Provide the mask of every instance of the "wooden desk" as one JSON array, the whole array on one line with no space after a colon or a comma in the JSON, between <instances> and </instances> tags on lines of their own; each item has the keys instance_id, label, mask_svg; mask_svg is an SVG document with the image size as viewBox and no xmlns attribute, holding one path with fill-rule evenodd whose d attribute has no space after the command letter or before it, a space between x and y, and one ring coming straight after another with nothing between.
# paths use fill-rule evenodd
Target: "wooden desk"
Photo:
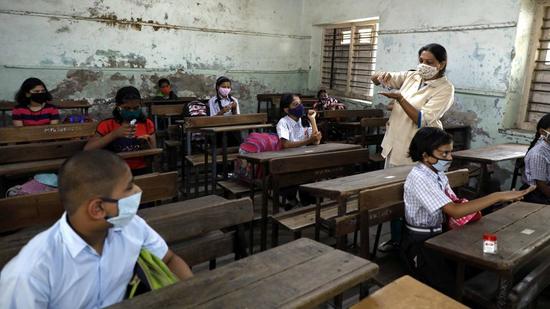
<instances>
[{"instance_id":1,"label":"wooden desk","mask_svg":"<svg viewBox=\"0 0 550 309\"><path fill-rule=\"evenodd\" d=\"M376 291L371 295L359 303L351 307L351 309L380 309L384 308L399 309L466 309L467 307L443 294L407 275L392 282L380 289Z\"/></svg>"},{"instance_id":2,"label":"wooden desk","mask_svg":"<svg viewBox=\"0 0 550 309\"><path fill-rule=\"evenodd\" d=\"M261 165L264 172L261 180L262 188L262 200L261 211L262 215L261 230L261 250L265 250L267 239L268 203L268 179L269 163L272 159L303 155L319 153L342 151L360 148L360 145L348 144L331 143L295 148L289 148L278 151L246 154L239 155L238 158L245 159L251 164L251 168L253 172L252 179L256 178L254 174L257 165ZM251 197L254 201L254 181L251 181Z\"/></svg>"},{"instance_id":3,"label":"wooden desk","mask_svg":"<svg viewBox=\"0 0 550 309\"><path fill-rule=\"evenodd\" d=\"M349 198L358 195L360 191L386 185L405 181L407 176L415 165L408 165L373 171L365 173L308 184L300 186L301 189L309 193L317 198L315 226L315 239L318 240L320 236L321 222L320 214L321 210L320 198L327 198L338 202L338 216L346 215L346 206Z\"/></svg>"},{"instance_id":4,"label":"wooden desk","mask_svg":"<svg viewBox=\"0 0 550 309\"><path fill-rule=\"evenodd\" d=\"M523 159L529 146L528 145L512 144L500 144L474 149L461 150L452 153L453 158L477 163L481 164L481 171L478 182L478 185L476 189L478 195L484 195L490 193L490 174L487 166L501 161Z\"/></svg>"},{"instance_id":5,"label":"wooden desk","mask_svg":"<svg viewBox=\"0 0 550 309\"><path fill-rule=\"evenodd\" d=\"M550 208L545 205L521 202L517 202L490 214L478 221L467 225L457 230L452 230L425 241L426 246L442 253L458 262L457 277L457 299L461 299L463 291L464 277L464 265L467 264L498 273L500 277L498 300L497 306L501 308L505 307L508 294L513 283L514 272L531 260L541 251L550 245L550 230L547 225L550 218ZM482 237L485 232L496 234L498 243L498 254L484 254L482 248Z\"/></svg>"},{"instance_id":6,"label":"wooden desk","mask_svg":"<svg viewBox=\"0 0 550 309\"><path fill-rule=\"evenodd\" d=\"M272 128L273 124L244 124L246 125L224 126L203 128L199 130L211 138L211 157L215 158L217 154L217 135L222 133L222 169L223 179L227 180L227 132L239 132L249 130L262 130L268 128ZM211 168L212 172L211 184L213 192L216 192L217 166L216 160L212 160ZM205 150L205 192L208 192L208 183L207 179L208 173L208 152Z\"/></svg>"},{"instance_id":7,"label":"wooden desk","mask_svg":"<svg viewBox=\"0 0 550 309\"><path fill-rule=\"evenodd\" d=\"M349 289L360 284L373 277L378 271L378 266L371 262L306 238L303 238L292 242L237 261L211 271L200 273L188 280L122 302L110 308L280 308L314 308Z\"/></svg>"}]
</instances>

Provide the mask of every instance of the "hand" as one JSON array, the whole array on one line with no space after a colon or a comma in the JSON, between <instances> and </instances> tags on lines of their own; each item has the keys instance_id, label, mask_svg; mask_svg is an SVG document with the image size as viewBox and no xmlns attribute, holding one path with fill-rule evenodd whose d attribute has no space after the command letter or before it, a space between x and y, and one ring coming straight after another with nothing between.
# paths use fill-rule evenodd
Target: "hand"
<instances>
[{"instance_id":1,"label":"hand","mask_svg":"<svg viewBox=\"0 0 550 309\"><path fill-rule=\"evenodd\" d=\"M322 136L321 132L317 131L319 132L314 132L310 138L309 139L310 143L319 143L321 140Z\"/></svg>"},{"instance_id":2,"label":"hand","mask_svg":"<svg viewBox=\"0 0 550 309\"><path fill-rule=\"evenodd\" d=\"M312 109L310 111L309 109L307 116L310 120L311 121L315 119L317 114L316 115L316 111Z\"/></svg>"},{"instance_id":3,"label":"hand","mask_svg":"<svg viewBox=\"0 0 550 309\"><path fill-rule=\"evenodd\" d=\"M512 190L513 191L508 191L498 192L500 199L501 202L506 202L508 201L513 202L521 200L526 195L536 189L536 186L532 185L530 187L520 191Z\"/></svg>"},{"instance_id":4,"label":"hand","mask_svg":"<svg viewBox=\"0 0 550 309\"><path fill-rule=\"evenodd\" d=\"M130 125L130 124L125 122L118 128L112 132L113 136L116 138L130 137L131 138L134 136L135 132L135 127Z\"/></svg>"},{"instance_id":5,"label":"hand","mask_svg":"<svg viewBox=\"0 0 550 309\"><path fill-rule=\"evenodd\" d=\"M228 105L223 107L222 108L218 113L218 115L223 115L231 110L231 104Z\"/></svg>"},{"instance_id":6,"label":"hand","mask_svg":"<svg viewBox=\"0 0 550 309\"><path fill-rule=\"evenodd\" d=\"M384 96L388 98L397 100L400 103L403 98L403 97L400 92L379 92L379 94Z\"/></svg>"},{"instance_id":7,"label":"hand","mask_svg":"<svg viewBox=\"0 0 550 309\"><path fill-rule=\"evenodd\" d=\"M230 105L231 110L232 109L236 109L237 107L237 103L234 101L232 101Z\"/></svg>"},{"instance_id":8,"label":"hand","mask_svg":"<svg viewBox=\"0 0 550 309\"><path fill-rule=\"evenodd\" d=\"M137 139L143 140L146 141L149 146L149 148L152 148L152 143L151 136L149 135L142 135L137 137Z\"/></svg>"},{"instance_id":9,"label":"hand","mask_svg":"<svg viewBox=\"0 0 550 309\"><path fill-rule=\"evenodd\" d=\"M379 85L381 83L385 85L387 85L391 79L391 74L387 72L378 72L374 74L371 79L375 85Z\"/></svg>"}]
</instances>

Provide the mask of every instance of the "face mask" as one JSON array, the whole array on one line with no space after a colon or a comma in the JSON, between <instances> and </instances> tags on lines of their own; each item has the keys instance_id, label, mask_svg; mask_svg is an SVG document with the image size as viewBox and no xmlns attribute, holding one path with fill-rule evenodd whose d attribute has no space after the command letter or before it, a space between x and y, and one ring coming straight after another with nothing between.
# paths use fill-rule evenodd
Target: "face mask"
<instances>
[{"instance_id":1,"label":"face mask","mask_svg":"<svg viewBox=\"0 0 550 309\"><path fill-rule=\"evenodd\" d=\"M169 95L172 90L170 86L168 86L160 88L160 92L165 95Z\"/></svg>"},{"instance_id":2,"label":"face mask","mask_svg":"<svg viewBox=\"0 0 550 309\"><path fill-rule=\"evenodd\" d=\"M46 93L31 93L30 98L31 101L42 104L50 100L51 100L51 96L49 93L45 92Z\"/></svg>"},{"instance_id":3,"label":"face mask","mask_svg":"<svg viewBox=\"0 0 550 309\"><path fill-rule=\"evenodd\" d=\"M452 160L449 160L437 159L438 161L434 164L431 166L439 172L446 172L449 168L452 162Z\"/></svg>"},{"instance_id":4,"label":"face mask","mask_svg":"<svg viewBox=\"0 0 550 309\"><path fill-rule=\"evenodd\" d=\"M137 212L141 200L142 192L137 193L129 196L118 200L118 215L115 217L106 217L106 221L112 224L116 228L121 228L127 225L133 218Z\"/></svg>"},{"instance_id":5,"label":"face mask","mask_svg":"<svg viewBox=\"0 0 550 309\"><path fill-rule=\"evenodd\" d=\"M432 79L432 78L436 76L438 72L439 72L437 68L432 66L420 63L417 67L417 71L424 80Z\"/></svg>"},{"instance_id":6,"label":"face mask","mask_svg":"<svg viewBox=\"0 0 550 309\"><path fill-rule=\"evenodd\" d=\"M542 134L540 135L540 139L542 139L549 143L550 143L550 132L546 130L542 129L543 132L544 130L544 134Z\"/></svg>"},{"instance_id":7,"label":"face mask","mask_svg":"<svg viewBox=\"0 0 550 309\"><path fill-rule=\"evenodd\" d=\"M120 114L124 121L130 121L134 119L138 119L141 118L142 113L141 109L136 110L132 110L120 109Z\"/></svg>"},{"instance_id":8,"label":"face mask","mask_svg":"<svg viewBox=\"0 0 550 309\"><path fill-rule=\"evenodd\" d=\"M220 95L222 95L224 97L228 96L231 91L231 88L219 88L218 90Z\"/></svg>"},{"instance_id":9,"label":"face mask","mask_svg":"<svg viewBox=\"0 0 550 309\"><path fill-rule=\"evenodd\" d=\"M288 112L289 114L298 118L302 117L304 115L305 109L303 105L301 104L296 107L292 109L289 109Z\"/></svg>"}]
</instances>

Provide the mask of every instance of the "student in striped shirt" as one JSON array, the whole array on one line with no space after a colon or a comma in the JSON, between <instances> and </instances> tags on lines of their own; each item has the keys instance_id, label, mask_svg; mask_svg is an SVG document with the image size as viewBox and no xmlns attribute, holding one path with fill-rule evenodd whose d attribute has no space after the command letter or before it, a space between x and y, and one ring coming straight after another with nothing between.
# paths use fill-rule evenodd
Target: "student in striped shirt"
<instances>
[{"instance_id":1,"label":"student in striped shirt","mask_svg":"<svg viewBox=\"0 0 550 309\"><path fill-rule=\"evenodd\" d=\"M409 146L409 156L416 164L407 177L404 185L405 227L401 247L401 256L410 273L418 279L445 293L450 294L454 286L453 276L445 261L440 255L435 254L424 246L425 241L443 232L443 226L446 216L457 219L484 209L496 203L520 200L527 194L533 190L534 186L529 187L521 191L511 191L495 192L483 197L463 203L454 202L451 196L455 195L445 174L452 161L453 140L451 136L443 130L435 127L424 127L416 132Z\"/></svg>"},{"instance_id":2,"label":"student in striped shirt","mask_svg":"<svg viewBox=\"0 0 550 309\"><path fill-rule=\"evenodd\" d=\"M52 96L48 91L44 83L40 79L32 77L25 80L21 86L15 97L16 104L18 105L12 109L12 119L13 125L17 127L24 126L32 126L54 124L59 124L59 113L57 108L48 102L52 100Z\"/></svg>"},{"instance_id":3,"label":"student in striped shirt","mask_svg":"<svg viewBox=\"0 0 550 309\"><path fill-rule=\"evenodd\" d=\"M535 190L525 197L525 201L529 202L545 204L550 204L550 114L545 114L539 121L537 125L535 137L530 146L524 160L525 162L525 167L523 177L524 186L521 188L532 185L537 186Z\"/></svg>"}]
</instances>

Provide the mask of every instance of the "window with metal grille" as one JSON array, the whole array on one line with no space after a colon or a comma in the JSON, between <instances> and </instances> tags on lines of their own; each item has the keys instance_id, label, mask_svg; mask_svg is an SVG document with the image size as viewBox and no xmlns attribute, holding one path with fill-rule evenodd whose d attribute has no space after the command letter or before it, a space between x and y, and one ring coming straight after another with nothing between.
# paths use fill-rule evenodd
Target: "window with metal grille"
<instances>
[{"instance_id":1,"label":"window with metal grille","mask_svg":"<svg viewBox=\"0 0 550 309\"><path fill-rule=\"evenodd\" d=\"M324 30L324 39L321 82L324 87L331 90L333 94L346 97L361 99L371 100L373 95L373 85L370 79L375 69L376 59L376 51L378 28L378 20L367 22L328 26Z\"/></svg>"},{"instance_id":2,"label":"window with metal grille","mask_svg":"<svg viewBox=\"0 0 550 309\"><path fill-rule=\"evenodd\" d=\"M545 114L550 112L550 6L545 6L543 15L540 36L538 42L538 46L534 63L529 96L525 121L535 123Z\"/></svg>"}]
</instances>

